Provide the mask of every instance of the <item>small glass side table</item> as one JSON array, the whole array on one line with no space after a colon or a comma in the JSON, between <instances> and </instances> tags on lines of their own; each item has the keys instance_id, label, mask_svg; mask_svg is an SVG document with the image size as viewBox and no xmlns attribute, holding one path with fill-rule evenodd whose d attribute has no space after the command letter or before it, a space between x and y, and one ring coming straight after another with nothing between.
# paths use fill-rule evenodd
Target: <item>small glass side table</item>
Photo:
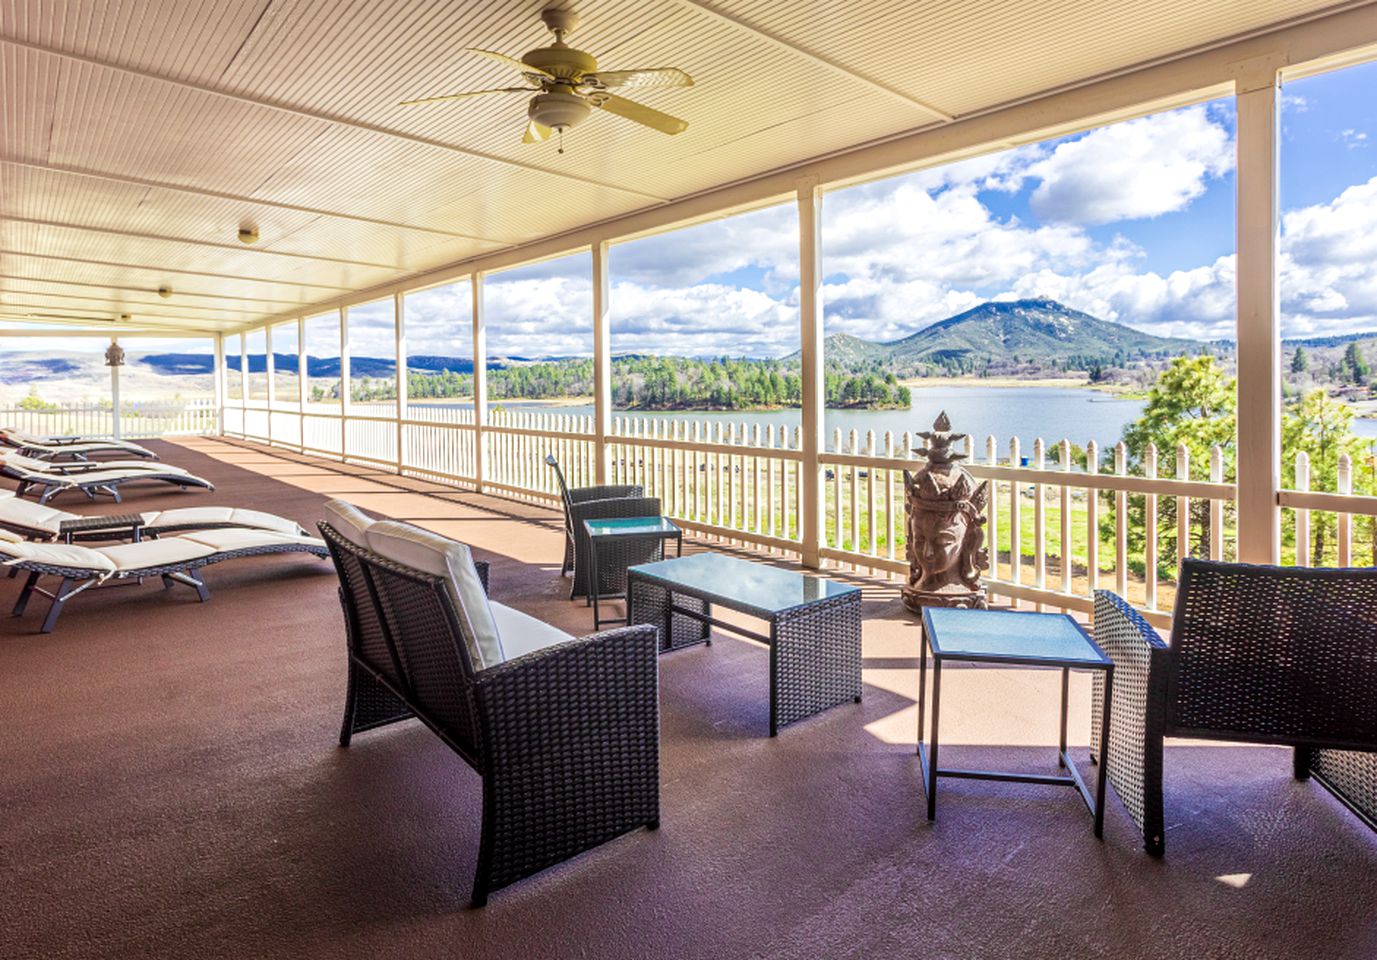
<instances>
[{"instance_id":1,"label":"small glass side table","mask_svg":"<svg viewBox=\"0 0 1377 960\"><path fill-rule=\"evenodd\" d=\"M659 556L647 557L638 552L632 563L641 563L664 558L664 541L674 540L676 544L676 556L682 556L682 532L669 518L657 517L621 517L585 520L584 527L589 539L591 563L593 567L589 594L594 613L594 631L599 630L603 623L626 623L628 618L601 618L599 600L626 598L626 572L628 565L628 551L617 548L632 542L652 541L659 544ZM608 573L622 586L622 591L611 593L601 593Z\"/></svg>"},{"instance_id":2,"label":"small glass side table","mask_svg":"<svg viewBox=\"0 0 1377 960\"><path fill-rule=\"evenodd\" d=\"M1093 815L1095 837L1102 838L1106 776L1105 752L1108 747L1113 668L1112 662L1070 615L1019 611L924 608L922 619L918 705L918 747L929 820L935 819L937 780L941 777L1061 785L1075 788ZM1053 775L945 768L938 767L938 734L942 665L946 661L1061 668L1062 673L1058 764L1067 771L1065 775ZM1067 726L1069 691L1069 671L1073 669L1101 671L1105 677L1096 793L1094 797L1067 754ZM929 744L924 745L927 658L930 649L933 662L932 718Z\"/></svg>"}]
</instances>

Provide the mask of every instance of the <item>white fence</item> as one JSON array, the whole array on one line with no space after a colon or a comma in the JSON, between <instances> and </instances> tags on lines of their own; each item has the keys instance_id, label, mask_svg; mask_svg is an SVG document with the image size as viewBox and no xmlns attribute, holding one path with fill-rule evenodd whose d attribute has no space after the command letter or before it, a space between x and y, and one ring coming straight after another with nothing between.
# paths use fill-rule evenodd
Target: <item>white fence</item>
<instances>
[{"instance_id":1,"label":"white fence","mask_svg":"<svg viewBox=\"0 0 1377 960\"><path fill-rule=\"evenodd\" d=\"M143 439L163 436L216 434L219 428L217 407L212 397L158 401L125 402L121 406L119 435L128 439ZM9 426L40 436L74 436L109 438L116 435L114 411L110 403L92 403L57 405L23 404L0 407L0 425Z\"/></svg>"},{"instance_id":2,"label":"white fence","mask_svg":"<svg viewBox=\"0 0 1377 960\"><path fill-rule=\"evenodd\" d=\"M1165 625L1174 597L1176 560L1182 555L1234 559L1233 485L1225 480L1225 451L1215 447L1203 463L1192 463L1185 447L1165 454L1151 447L1135 459L1121 443L1108 450L1035 440L1030 449L989 437L967 447L969 472L990 484L987 529L991 568L986 580L992 593L1041 609L1090 610L1095 588L1114 589L1145 610L1150 620ZM395 404L352 404L345 416L337 404L309 404L304 414L293 405L226 407L226 433L470 488L480 486L486 491L551 504L558 498L555 477L543 461L548 453L557 456L571 485L595 484L597 457L593 417L498 408L480 430L471 409L415 404L399 419ZM681 525L711 539L801 556L805 460L798 427L626 416L614 418L607 442L607 482L640 484ZM837 433L818 458L822 477L820 556L835 563L893 578L907 573L903 473L921 467L913 434ZM1329 562L1350 563L1354 557L1354 516L1377 516L1377 498L1352 496L1352 467L1345 457L1339 464L1339 490L1310 492L1305 458L1295 466L1296 489L1278 491L1286 535L1286 562L1306 563L1322 526Z\"/></svg>"}]
</instances>

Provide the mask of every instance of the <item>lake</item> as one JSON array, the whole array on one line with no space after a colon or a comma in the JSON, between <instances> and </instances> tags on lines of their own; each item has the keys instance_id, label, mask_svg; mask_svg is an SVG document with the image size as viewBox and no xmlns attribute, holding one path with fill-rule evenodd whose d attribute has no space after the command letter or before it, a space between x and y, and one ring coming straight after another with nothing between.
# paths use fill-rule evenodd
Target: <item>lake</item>
<instances>
[{"instance_id":1,"label":"lake","mask_svg":"<svg viewBox=\"0 0 1377 960\"><path fill-rule=\"evenodd\" d=\"M877 447L882 447L884 430L894 431L896 439L905 431L928 429L938 414L945 409L955 430L972 434L979 454L983 454L985 436L994 435L1005 453L1010 437L1017 435L1024 451L1030 452L1035 438L1042 437L1049 447L1064 437L1082 445L1093 439L1104 449L1118 442L1124 426L1137 418L1143 406L1142 400L1128 400L1087 388L944 386L911 388L912 402L910 410L826 410L829 447L833 429L856 430L863 440L866 429L876 431ZM793 427L801 423L799 409L756 412L715 412L693 411L657 412L614 412L614 416L712 422L716 421ZM569 414L592 415L592 405L558 407L524 403L510 406L515 410L548 410Z\"/></svg>"}]
</instances>

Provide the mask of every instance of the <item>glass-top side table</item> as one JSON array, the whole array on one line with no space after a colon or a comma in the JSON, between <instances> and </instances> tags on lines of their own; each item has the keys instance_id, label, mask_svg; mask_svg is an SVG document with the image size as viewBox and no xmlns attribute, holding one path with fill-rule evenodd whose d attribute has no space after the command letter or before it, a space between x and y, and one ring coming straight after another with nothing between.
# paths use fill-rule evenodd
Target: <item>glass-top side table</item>
<instances>
[{"instance_id":1,"label":"glass-top side table","mask_svg":"<svg viewBox=\"0 0 1377 960\"><path fill-rule=\"evenodd\" d=\"M676 556L682 556L682 532L669 518L657 517L619 517L585 520L583 524L588 537L593 575L590 579L589 599L594 610L594 631L599 630L604 623L625 623L627 618L601 618L599 600L625 598L627 569L632 564L664 559L664 543L672 539L676 545ZM647 555L646 548L656 551L654 555Z\"/></svg>"},{"instance_id":2,"label":"glass-top side table","mask_svg":"<svg viewBox=\"0 0 1377 960\"><path fill-rule=\"evenodd\" d=\"M1016 611L925 608L922 619L918 703L918 751L927 803L927 819L935 819L937 779L941 777L1073 786L1093 815L1095 837L1102 837L1106 775L1103 753L1107 750L1114 664L1070 615ZM1064 775L944 768L938 767L938 739L942 664L947 661L1060 668L1062 672L1058 764L1067 771ZM1072 669L1100 671L1104 674L1104 691L1096 790L1093 796L1067 753L1067 725L1069 701L1069 674ZM928 745L924 744L927 662L930 651L933 662L932 716Z\"/></svg>"}]
</instances>

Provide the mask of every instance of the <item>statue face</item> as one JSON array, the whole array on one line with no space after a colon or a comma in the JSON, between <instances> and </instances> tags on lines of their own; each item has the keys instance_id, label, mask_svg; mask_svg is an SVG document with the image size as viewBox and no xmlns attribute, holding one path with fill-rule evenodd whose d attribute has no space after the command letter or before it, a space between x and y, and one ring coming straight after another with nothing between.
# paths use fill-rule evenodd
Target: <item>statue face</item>
<instances>
[{"instance_id":1,"label":"statue face","mask_svg":"<svg viewBox=\"0 0 1377 960\"><path fill-rule=\"evenodd\" d=\"M929 511L920 511L915 514L914 527L916 554L925 581L959 579L959 568L964 545L969 532L970 521L964 512L944 513Z\"/></svg>"}]
</instances>

